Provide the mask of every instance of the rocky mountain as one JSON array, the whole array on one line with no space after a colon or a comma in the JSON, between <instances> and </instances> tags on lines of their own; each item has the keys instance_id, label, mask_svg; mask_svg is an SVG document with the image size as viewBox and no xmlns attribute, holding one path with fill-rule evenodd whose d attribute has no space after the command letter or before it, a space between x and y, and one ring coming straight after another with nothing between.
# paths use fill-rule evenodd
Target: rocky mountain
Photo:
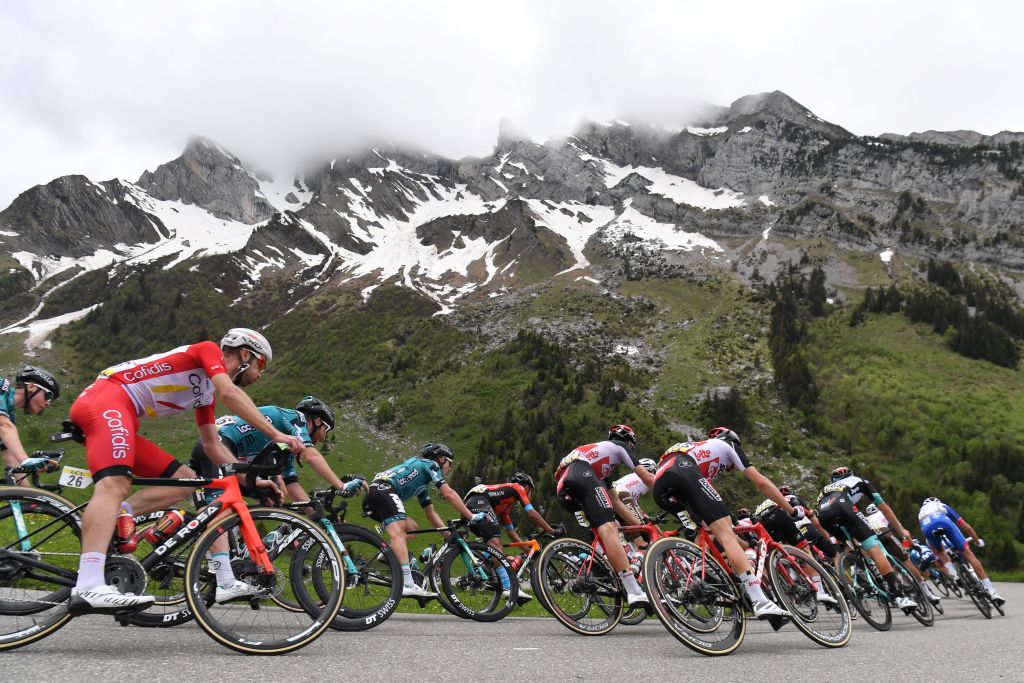
<instances>
[{"instance_id":1,"label":"rocky mountain","mask_svg":"<svg viewBox=\"0 0 1024 683\"><path fill-rule=\"evenodd\" d=\"M300 177L270 178L210 140L194 136L181 156L132 181L117 179L99 182L71 175L25 191L0 216L0 292L6 300L0 323L18 330L47 312L42 304L57 290L84 310L100 301L72 295L84 274L102 271L112 283L134 268L186 266L211 255L226 254L241 283L239 293L258 290L270 279L289 305L323 287L356 288L365 296L383 282L401 283L432 299L443 311L554 277L603 279L603 258L628 258L633 268L659 269L695 262L732 268L743 278L766 276L814 240L824 240L833 250L830 284L837 288L863 286L856 269L843 266L849 255L873 254L876 259L941 257L981 262L1008 271L1024 270L1024 194L1022 133L987 136L964 132L858 137L818 116L780 91L743 97L727 108L710 108L704 120L671 129L635 122L584 123L572 136L539 143L503 131L491 155L458 160L382 146L330 161Z\"/></svg>"}]
</instances>

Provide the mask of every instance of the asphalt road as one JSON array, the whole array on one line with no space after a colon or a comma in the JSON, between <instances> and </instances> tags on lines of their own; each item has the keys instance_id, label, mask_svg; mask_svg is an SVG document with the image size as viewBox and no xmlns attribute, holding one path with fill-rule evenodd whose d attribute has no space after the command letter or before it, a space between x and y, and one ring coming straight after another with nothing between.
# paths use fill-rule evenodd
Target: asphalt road
<instances>
[{"instance_id":1,"label":"asphalt road","mask_svg":"<svg viewBox=\"0 0 1024 683\"><path fill-rule=\"evenodd\" d=\"M892 631L881 633L856 620L853 640L845 647L834 651L814 644L791 625L776 633L765 623L753 622L741 647L731 656L714 658L699 656L672 639L655 618L633 627L620 626L605 637L582 637L571 632L552 619L511 617L494 624L482 624L445 616L396 615L380 627L364 633L329 632L307 648L283 657L261 658L236 654L216 644L193 624L160 630L118 627L109 617L79 617L53 636L24 648L0 654L0 668L6 681L208 681L311 680L406 681L469 680L473 681L544 680L675 680L771 682L850 680L1024 681L1024 584L997 584L1007 602L1007 615L986 620L968 600L945 600L946 613L929 629L908 617L895 615Z\"/></svg>"}]
</instances>

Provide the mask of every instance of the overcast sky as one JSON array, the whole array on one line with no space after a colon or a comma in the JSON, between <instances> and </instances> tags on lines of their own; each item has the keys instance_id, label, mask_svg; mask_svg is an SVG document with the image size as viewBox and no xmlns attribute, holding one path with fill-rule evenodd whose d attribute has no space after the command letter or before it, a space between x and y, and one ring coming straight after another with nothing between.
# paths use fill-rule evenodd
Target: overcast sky
<instances>
[{"instance_id":1,"label":"overcast sky","mask_svg":"<svg viewBox=\"0 0 1024 683\"><path fill-rule=\"evenodd\" d=\"M699 101L725 105L746 94L779 89L824 118L858 134L963 129L1024 131L1023 47L1024 4L1018 1L971 4L949 2L695 1L537 1L397 2L227 1L125 2L4 2L0 21L0 208L29 187L69 173L136 179L141 172L177 156L190 133L205 134L246 159L278 167L293 166L311 155L326 160L371 138L414 142L423 148L452 157L489 154L503 116L537 141L571 133L581 118L605 120L617 117L683 124Z\"/></svg>"}]
</instances>

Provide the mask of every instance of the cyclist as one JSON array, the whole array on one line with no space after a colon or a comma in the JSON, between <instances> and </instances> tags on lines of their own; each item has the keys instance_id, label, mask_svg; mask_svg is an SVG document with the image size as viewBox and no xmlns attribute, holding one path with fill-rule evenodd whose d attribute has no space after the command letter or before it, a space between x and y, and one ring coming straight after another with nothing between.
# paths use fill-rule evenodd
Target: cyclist
<instances>
[{"instance_id":1,"label":"cyclist","mask_svg":"<svg viewBox=\"0 0 1024 683\"><path fill-rule=\"evenodd\" d=\"M981 563L971 549L967 540L960 530L961 528L977 541L979 547L984 547L984 542L975 531L953 508L933 496L925 499L919 511L919 520L926 541L942 563L947 571L954 579L958 579L958 575L949 558L937 533L940 529L954 548L959 550L975 572L994 603L1001 607L1006 601L996 590L987 575Z\"/></svg>"},{"instance_id":2,"label":"cyclist","mask_svg":"<svg viewBox=\"0 0 1024 683\"><path fill-rule=\"evenodd\" d=\"M872 503L865 508L865 515L869 525L891 556L899 562L910 571L926 596L935 604L940 604L941 597L933 593L927 583L922 573L911 559L902 544L895 539L888 520L883 511L878 508L876 504Z\"/></svg>"},{"instance_id":3,"label":"cyclist","mask_svg":"<svg viewBox=\"0 0 1024 683\"><path fill-rule=\"evenodd\" d=\"M470 529L485 542L497 550L502 551L500 522L515 543L522 540L516 532L511 516L512 507L519 503L533 523L556 538L566 535L564 526L552 527L534 507L529 498L535 490L535 483L531 476L522 472L515 472L507 483L490 485L480 484L470 489L464 499L467 508L474 513L485 513L485 518L480 522L470 525ZM519 595L524 602L530 600L533 596L526 592L525 587L520 582Z\"/></svg>"},{"instance_id":4,"label":"cyclist","mask_svg":"<svg viewBox=\"0 0 1024 683\"><path fill-rule=\"evenodd\" d=\"M361 479L350 477L347 484L334 473L316 446L324 441L335 423L334 414L326 404L314 396L305 396L293 410L276 406L260 406L259 410L265 420L282 433L292 434L301 440L304 448L291 458L283 474L283 483L290 500L303 501L310 499L300 483L294 462L308 465L332 487L341 491L344 497L350 497L366 486ZM230 460L223 460L223 453L215 454L212 460L206 453L201 439L194 445L189 466L203 477L220 477L219 466L236 461L249 462L270 443L270 438L238 416L229 415L216 419L220 441L230 453ZM218 495L215 490L207 494L207 503Z\"/></svg>"},{"instance_id":5,"label":"cyclist","mask_svg":"<svg viewBox=\"0 0 1024 683\"><path fill-rule=\"evenodd\" d=\"M723 548L734 573L740 578L744 591L750 600L755 618L791 615L766 596L758 578L752 573L748 558L734 531L730 512L712 483L721 470L738 469L764 495L770 498L789 515L799 514L782 495L771 481L750 464L741 446L738 434L726 427L715 427L709 431L707 440L696 442L682 442L669 447L662 456L653 487L654 500L663 509L677 514L687 508L693 513L695 518L709 527L716 540Z\"/></svg>"},{"instance_id":6,"label":"cyclist","mask_svg":"<svg viewBox=\"0 0 1024 683\"><path fill-rule=\"evenodd\" d=\"M24 414L35 415L41 414L60 394L60 386L52 374L41 368L27 364L17 372L13 381L0 377L0 451L3 451L3 463L5 467L17 467L24 464L43 466L44 458L30 458L21 442L16 424L16 410L19 406ZM17 478L18 484L29 485L28 474Z\"/></svg>"},{"instance_id":7,"label":"cyclist","mask_svg":"<svg viewBox=\"0 0 1024 683\"><path fill-rule=\"evenodd\" d=\"M888 509L875 489L867 480L855 476L849 467L839 467L832 471L830 478L831 482L822 489L817 499L818 517L821 524L829 533L840 540L851 536L860 542L861 549L871 557L888 587L897 607L901 609L911 609L915 607L914 601L904 595L896 580L895 572L882 550L879 540L856 505L863 498L874 499L880 508Z\"/></svg>"},{"instance_id":8,"label":"cyclist","mask_svg":"<svg viewBox=\"0 0 1024 683\"><path fill-rule=\"evenodd\" d=\"M937 557L933 551L926 545L916 538L911 541L911 548L908 554L923 575L930 572L932 566L935 565L935 570L947 576L947 569L940 563L936 563Z\"/></svg>"},{"instance_id":9,"label":"cyclist","mask_svg":"<svg viewBox=\"0 0 1024 683\"><path fill-rule=\"evenodd\" d=\"M620 542L616 515L627 520L636 519L619 498L609 494L610 483L609 476L619 464L625 465L636 473L646 486L651 487L654 476L638 463L633 454L637 441L635 431L627 425L620 424L611 426L606 440L577 447L561 460L555 472L556 492L561 504L571 512L581 511L597 534L608 560L624 587L629 605L644 606L650 602L637 582L625 550Z\"/></svg>"},{"instance_id":10,"label":"cyclist","mask_svg":"<svg viewBox=\"0 0 1024 683\"><path fill-rule=\"evenodd\" d=\"M391 546L401 564L403 583L403 597L431 598L437 595L415 584L412 578L409 556L407 533L418 528L414 520L407 517L403 501L416 497L428 520L436 528L445 527L444 523L434 508L428 493L429 485L434 484L442 498L454 507L462 517L477 525L486 518L486 513L470 511L445 479L452 466L453 453L446 445L437 443L426 443L418 454L391 468L375 475L363 502L363 511L365 515L380 523L389 537Z\"/></svg>"},{"instance_id":11,"label":"cyclist","mask_svg":"<svg viewBox=\"0 0 1024 683\"><path fill-rule=\"evenodd\" d=\"M264 336L248 328L233 328L217 343L205 341L108 368L75 399L69 415L86 436L86 460L95 483L93 494L82 520L82 549L78 577L68 609L75 613L116 611L121 609L144 607L153 602L153 596L119 592L117 588L105 583L104 570L107 549L114 533L115 516L130 490L132 474L186 478L196 477L193 471L138 433L140 417L160 417L194 409L197 427L208 452L223 448L213 419L216 398L274 440L285 443L294 451L303 447L298 437L282 433L266 421L242 388L258 380L273 353ZM154 487L137 492L128 505L127 515L161 509L188 497L188 489ZM123 529L119 536L128 541L134 529Z\"/></svg>"},{"instance_id":12,"label":"cyclist","mask_svg":"<svg viewBox=\"0 0 1024 683\"><path fill-rule=\"evenodd\" d=\"M803 500L794 494L788 485L779 485L779 490L794 507L801 506L805 511L807 516L795 522L805 540L810 544L816 547L826 559L834 564L838 557L838 552L827 531L822 527L812 506L807 505Z\"/></svg>"},{"instance_id":13,"label":"cyclist","mask_svg":"<svg viewBox=\"0 0 1024 683\"><path fill-rule=\"evenodd\" d=\"M639 504L639 498L649 492L650 488L634 471L612 482L616 494L638 520L642 520L644 514ZM652 458L640 458L638 464L653 476L657 470L657 464Z\"/></svg>"}]
</instances>

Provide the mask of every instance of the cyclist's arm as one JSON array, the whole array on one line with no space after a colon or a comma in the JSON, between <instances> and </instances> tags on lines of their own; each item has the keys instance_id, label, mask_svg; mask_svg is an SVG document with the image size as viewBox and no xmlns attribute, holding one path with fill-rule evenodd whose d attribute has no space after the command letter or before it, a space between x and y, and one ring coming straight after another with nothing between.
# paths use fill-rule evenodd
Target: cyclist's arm
<instances>
[{"instance_id":1,"label":"cyclist's arm","mask_svg":"<svg viewBox=\"0 0 1024 683\"><path fill-rule=\"evenodd\" d=\"M240 388L234 385L226 373L215 374L210 378L213 383L219 397L230 411L274 441L288 444L292 452L299 452L303 447L301 440L296 436L282 433L270 423L266 419L248 395Z\"/></svg>"},{"instance_id":2,"label":"cyclist's arm","mask_svg":"<svg viewBox=\"0 0 1024 683\"><path fill-rule=\"evenodd\" d=\"M330 467L326 460L315 447L307 446L300 451L297 456L303 463L308 465L323 479L331 486L336 489L340 489L345 486Z\"/></svg>"},{"instance_id":3,"label":"cyclist's arm","mask_svg":"<svg viewBox=\"0 0 1024 683\"><path fill-rule=\"evenodd\" d=\"M521 542L522 538L517 534L514 528L510 528L506 527L506 530L510 539L514 542Z\"/></svg>"},{"instance_id":4,"label":"cyclist's arm","mask_svg":"<svg viewBox=\"0 0 1024 683\"><path fill-rule=\"evenodd\" d=\"M974 539L978 539L979 537L977 533L969 523L968 524L962 516L957 522L957 523L963 530L967 532L967 536L973 537Z\"/></svg>"},{"instance_id":5,"label":"cyclist's arm","mask_svg":"<svg viewBox=\"0 0 1024 683\"><path fill-rule=\"evenodd\" d=\"M908 530L904 528L888 504L884 502L876 504L879 510L882 511L893 530L898 532L902 538L909 539L911 535Z\"/></svg>"},{"instance_id":6,"label":"cyclist's arm","mask_svg":"<svg viewBox=\"0 0 1024 683\"><path fill-rule=\"evenodd\" d=\"M438 489L441 496L458 511L461 516L466 519L471 519L474 513L469 510L454 489L446 483L442 483ZM444 526L442 524L438 526Z\"/></svg>"},{"instance_id":7,"label":"cyclist's arm","mask_svg":"<svg viewBox=\"0 0 1024 683\"><path fill-rule=\"evenodd\" d=\"M831 538L831 534L825 530L823 526L820 523L816 514L812 514L814 515L809 515L812 524L821 535L827 541Z\"/></svg>"},{"instance_id":8,"label":"cyclist's arm","mask_svg":"<svg viewBox=\"0 0 1024 683\"><path fill-rule=\"evenodd\" d=\"M425 515L429 523L433 525L434 528L440 528L445 526L445 523L437 513L432 503L428 503L423 509Z\"/></svg>"},{"instance_id":9,"label":"cyclist's arm","mask_svg":"<svg viewBox=\"0 0 1024 683\"><path fill-rule=\"evenodd\" d=\"M788 514L792 515L795 511L793 507L772 481L757 471L754 466L748 466L743 469L743 473L755 486L761 493L774 502Z\"/></svg>"},{"instance_id":10,"label":"cyclist's arm","mask_svg":"<svg viewBox=\"0 0 1024 683\"><path fill-rule=\"evenodd\" d=\"M639 464L634 468L634 472L638 475L645 486L649 489L653 488L654 480L654 476Z\"/></svg>"},{"instance_id":11,"label":"cyclist's arm","mask_svg":"<svg viewBox=\"0 0 1024 683\"><path fill-rule=\"evenodd\" d=\"M620 518L626 521L628 525L636 525L643 524L641 520L637 518L633 511L617 496L609 496L613 510L618 514Z\"/></svg>"},{"instance_id":12,"label":"cyclist's arm","mask_svg":"<svg viewBox=\"0 0 1024 683\"><path fill-rule=\"evenodd\" d=\"M7 415L0 415L0 440L7 449L3 453L3 462L6 467L16 467L29 456L21 443L17 428ZM28 480L28 475L22 475L17 478L20 485Z\"/></svg>"},{"instance_id":13,"label":"cyclist's arm","mask_svg":"<svg viewBox=\"0 0 1024 683\"><path fill-rule=\"evenodd\" d=\"M231 452L223 443L220 438L216 424L210 423L197 426L205 454L210 461L219 467L229 463L234 463L238 461Z\"/></svg>"}]
</instances>

